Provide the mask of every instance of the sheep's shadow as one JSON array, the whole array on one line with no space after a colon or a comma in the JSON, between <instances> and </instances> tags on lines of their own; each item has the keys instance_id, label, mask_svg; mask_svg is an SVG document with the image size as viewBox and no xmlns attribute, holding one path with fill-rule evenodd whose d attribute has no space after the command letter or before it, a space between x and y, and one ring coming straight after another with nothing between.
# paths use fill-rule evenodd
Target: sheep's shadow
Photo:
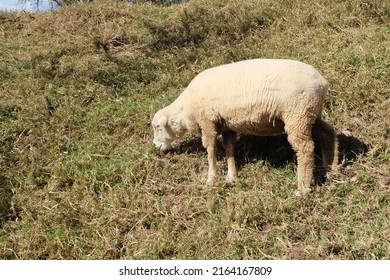
<instances>
[{"instance_id":1,"label":"sheep's shadow","mask_svg":"<svg viewBox=\"0 0 390 280\"><path fill-rule=\"evenodd\" d=\"M8 220L14 220L18 217L16 212L12 205L12 200L13 194L9 180L2 174L1 169L0 171L0 228L1 228L4 222Z\"/></svg>"},{"instance_id":2,"label":"sheep's shadow","mask_svg":"<svg viewBox=\"0 0 390 280\"><path fill-rule=\"evenodd\" d=\"M342 163L344 167L345 166L349 165L357 159L360 155L364 155L368 152L369 148L367 144L357 138L353 136L349 136L344 134L339 134L338 137L339 149L338 147L339 153L339 163Z\"/></svg>"},{"instance_id":3,"label":"sheep's shadow","mask_svg":"<svg viewBox=\"0 0 390 280\"><path fill-rule=\"evenodd\" d=\"M296 162L296 157L295 153L287 139L287 135L283 134L276 136L260 136L242 135L237 137L235 153L236 166L238 170L242 169L246 164L261 161L265 161L273 167L277 168L281 168L285 167L292 162ZM364 142L353 136L348 136L342 133L337 135L339 146L339 163L344 167L355 161L360 155L364 155L368 151L368 147ZM183 141L175 150L174 153L206 153L200 138L192 138ZM322 184L326 178L326 173L321 166L321 151L319 147L319 143L315 143L315 158L316 165L314 177L318 184ZM217 156L218 160L223 160L226 155L219 138L217 149Z\"/></svg>"}]
</instances>

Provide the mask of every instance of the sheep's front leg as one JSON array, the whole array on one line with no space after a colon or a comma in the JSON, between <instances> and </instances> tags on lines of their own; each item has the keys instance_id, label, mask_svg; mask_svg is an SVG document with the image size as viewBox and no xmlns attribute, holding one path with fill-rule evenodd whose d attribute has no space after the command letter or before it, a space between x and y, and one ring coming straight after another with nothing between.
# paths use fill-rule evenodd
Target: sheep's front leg
<instances>
[{"instance_id":1,"label":"sheep's front leg","mask_svg":"<svg viewBox=\"0 0 390 280\"><path fill-rule=\"evenodd\" d=\"M226 154L228 170L226 179L229 183L233 182L236 178L236 168L234 155L235 135L237 135L233 132L223 132L222 135L222 143L224 147Z\"/></svg>"},{"instance_id":2,"label":"sheep's front leg","mask_svg":"<svg viewBox=\"0 0 390 280\"><path fill-rule=\"evenodd\" d=\"M207 125L202 126L202 143L205 148L206 148L208 156L208 172L207 183L211 183L213 182L216 175L216 141L217 133L215 128L214 125L209 124L205 124Z\"/></svg>"}]
</instances>

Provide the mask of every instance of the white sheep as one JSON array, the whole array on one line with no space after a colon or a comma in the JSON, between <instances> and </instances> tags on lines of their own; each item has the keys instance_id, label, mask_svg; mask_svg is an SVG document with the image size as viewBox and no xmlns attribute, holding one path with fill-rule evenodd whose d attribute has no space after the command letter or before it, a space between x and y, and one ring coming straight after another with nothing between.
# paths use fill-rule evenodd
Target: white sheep
<instances>
[{"instance_id":1,"label":"white sheep","mask_svg":"<svg viewBox=\"0 0 390 280\"><path fill-rule=\"evenodd\" d=\"M152 123L154 131L154 145L161 150L170 149L173 140L182 138L186 132L201 136L203 146L207 149L209 169L207 182L212 182L216 174L216 141L218 133L222 133L222 142L225 149L228 167L227 180L232 182L236 177L236 170L234 156L234 142L236 133L263 136L275 135L287 133L289 142L297 154L297 166L298 188L297 195L309 193L314 167L314 146L313 137L321 142L323 167L328 170L336 166L338 160L337 155L337 144L335 130L328 124L321 120L324 99L328 88L328 83L315 68L301 62L292 60L254 59L224 65L205 70L196 76L180 96L172 103L155 114Z\"/></svg>"}]
</instances>

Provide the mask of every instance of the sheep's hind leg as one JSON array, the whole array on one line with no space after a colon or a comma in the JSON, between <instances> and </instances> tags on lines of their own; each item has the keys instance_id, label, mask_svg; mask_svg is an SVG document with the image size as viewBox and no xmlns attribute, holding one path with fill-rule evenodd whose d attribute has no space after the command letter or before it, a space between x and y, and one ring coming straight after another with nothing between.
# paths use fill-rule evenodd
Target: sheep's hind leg
<instances>
[{"instance_id":1,"label":"sheep's hind leg","mask_svg":"<svg viewBox=\"0 0 390 280\"><path fill-rule=\"evenodd\" d=\"M298 189L295 194L298 196L305 195L311 191L310 186L312 180L314 168L314 143L311 134L311 124L301 125L293 127L286 127L286 131L288 135L288 140L297 154L297 158L298 164L297 169L298 185Z\"/></svg>"},{"instance_id":2,"label":"sheep's hind leg","mask_svg":"<svg viewBox=\"0 0 390 280\"><path fill-rule=\"evenodd\" d=\"M206 148L208 157L208 172L207 183L209 184L213 182L216 175L216 141L217 133L213 125L212 125L207 124L202 127L202 143L205 148Z\"/></svg>"},{"instance_id":3,"label":"sheep's hind leg","mask_svg":"<svg viewBox=\"0 0 390 280\"><path fill-rule=\"evenodd\" d=\"M236 168L234 154L235 136L235 132L230 131L228 132L223 132L222 135L222 143L226 153L227 163L228 168L227 177L226 179L228 183L232 183L236 178Z\"/></svg>"},{"instance_id":4,"label":"sheep's hind leg","mask_svg":"<svg viewBox=\"0 0 390 280\"><path fill-rule=\"evenodd\" d=\"M332 170L336 170L338 165L338 143L337 139L336 134L332 126L325 122L320 119L317 119L314 125L312 130L313 138L317 140L321 144L322 160L322 165L325 174Z\"/></svg>"}]
</instances>

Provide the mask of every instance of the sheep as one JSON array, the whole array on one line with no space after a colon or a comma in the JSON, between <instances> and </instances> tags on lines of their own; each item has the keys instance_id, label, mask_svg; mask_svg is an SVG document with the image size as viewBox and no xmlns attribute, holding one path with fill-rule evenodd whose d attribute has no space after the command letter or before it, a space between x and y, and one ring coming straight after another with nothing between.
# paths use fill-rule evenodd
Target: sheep
<instances>
[{"instance_id":1,"label":"sheep","mask_svg":"<svg viewBox=\"0 0 390 280\"><path fill-rule=\"evenodd\" d=\"M176 139L181 139L187 131L194 135L201 136L202 143L207 151L208 165L207 183L212 183L216 175L216 149L217 135L222 134L222 143L226 153L227 165L227 182L233 182L236 178L236 169L234 155L234 145L236 134L263 136L269 136L287 133L288 140L297 155L297 180L298 190L294 193L299 196L309 193L314 169L314 142L313 137L320 142L322 153L322 166L328 171L336 167L338 159L336 133L332 126L321 119L324 99L328 89L328 83L314 67L295 60L273 59L253 59L223 65L208 69L197 75L177 99L171 104L155 113L152 122L154 133L153 142L156 148L165 151L171 148L172 142Z\"/></svg>"}]
</instances>

